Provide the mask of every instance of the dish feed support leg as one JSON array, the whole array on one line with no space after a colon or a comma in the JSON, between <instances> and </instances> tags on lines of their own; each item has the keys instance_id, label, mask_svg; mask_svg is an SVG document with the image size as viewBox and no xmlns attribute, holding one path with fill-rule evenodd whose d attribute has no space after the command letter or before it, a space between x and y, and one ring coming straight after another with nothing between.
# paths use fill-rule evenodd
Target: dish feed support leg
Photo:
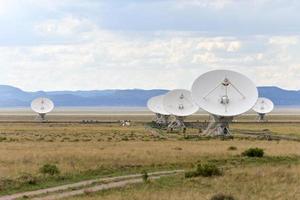
<instances>
[{"instance_id":1,"label":"dish feed support leg","mask_svg":"<svg viewBox=\"0 0 300 200\"><path fill-rule=\"evenodd\" d=\"M207 128L204 133L204 135L217 136L228 136L231 134L229 128L229 124L233 119L233 117L229 117L213 116L213 119L209 124Z\"/></svg>"}]
</instances>

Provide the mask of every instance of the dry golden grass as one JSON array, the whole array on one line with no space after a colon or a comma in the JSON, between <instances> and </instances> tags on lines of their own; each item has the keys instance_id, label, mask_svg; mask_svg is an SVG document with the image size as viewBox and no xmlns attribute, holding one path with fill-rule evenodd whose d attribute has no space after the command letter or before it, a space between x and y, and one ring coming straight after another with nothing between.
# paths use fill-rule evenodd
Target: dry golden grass
<instances>
[{"instance_id":1,"label":"dry golden grass","mask_svg":"<svg viewBox=\"0 0 300 200\"><path fill-rule=\"evenodd\" d=\"M246 131L249 130L251 131L264 132L264 130L267 130L273 133L273 134L286 135L291 135L300 136L300 123L253 123L255 124L249 123L235 123L231 125L231 127L233 130L238 129Z\"/></svg>"},{"instance_id":2,"label":"dry golden grass","mask_svg":"<svg viewBox=\"0 0 300 200\"><path fill-rule=\"evenodd\" d=\"M239 154L246 149L250 147L258 147L263 148L268 155L300 155L300 145L296 142L288 142L282 141L278 142L239 140L227 141L212 140L208 141L149 141L105 142L17 142L3 142L0 146L0 171L1 177L14 177L25 172L33 174L37 173L39 167L46 163L56 163L63 172L77 172L82 170L93 169L101 166L104 167L139 165L151 165L177 163L192 163L198 160L208 158L219 158ZM236 151L228 151L228 146L235 146L239 149Z\"/></svg>"},{"instance_id":3,"label":"dry golden grass","mask_svg":"<svg viewBox=\"0 0 300 200\"><path fill-rule=\"evenodd\" d=\"M300 199L300 192L299 188L300 180L300 166L273 166L266 165L258 167L254 167L236 168L226 171L224 176L220 177L185 179L179 176L175 177L164 178L161 180L155 181L150 184L142 184L129 186L123 189L117 189L101 192L97 194L91 194L79 197L75 197L69 198L75 200L123 200L127 199L144 200L196 200L209 200L213 195L218 193L229 194L240 200L289 200Z\"/></svg>"},{"instance_id":4,"label":"dry golden grass","mask_svg":"<svg viewBox=\"0 0 300 200\"><path fill-rule=\"evenodd\" d=\"M149 111L143 109L138 111L130 110L124 111L118 110L112 111L114 110L85 110L80 109L78 110L67 109L65 110L56 110L48 115L47 116L48 121L66 122L79 122L83 120L105 121L130 120L140 122L149 122L154 118L154 114ZM35 120L36 116L30 109L22 110L0 110L0 122L13 122L18 121L31 122ZM299 113L297 109L294 111L288 110L284 111L280 111L274 112L267 116L268 121L300 121L300 117ZM191 116L189 116L184 120L189 121L206 121L210 119L209 114L205 112L201 112ZM235 116L235 120L242 121L256 121L257 117L255 113L253 112L236 117Z\"/></svg>"},{"instance_id":5,"label":"dry golden grass","mask_svg":"<svg viewBox=\"0 0 300 200\"><path fill-rule=\"evenodd\" d=\"M238 155L247 148L254 147L259 147L265 150L266 155L273 156L285 156L300 155L300 147L299 142L283 141L241 140L237 139L224 141L218 140L188 141L183 139L183 134L170 134L147 128L141 123L135 123L130 127L121 127L117 124L46 123L0 123L0 180L9 178L14 179L24 173L35 175L39 173L39 168L47 163L57 164L62 173L79 173L90 169L107 168L116 168L124 166L143 166L193 163L211 158L218 159L229 158L234 155ZM220 188L230 191L240 199L256 199L248 196L252 193L259 195L279 195L282 187L291 187L289 195L295 195L295 182L292 175L299 178L298 167L286 168L286 166L274 167L269 171L267 166L263 167L254 168L248 167L244 169L237 169L229 171L224 177L210 179L178 180L181 184L157 189L157 193L147 187L137 193L134 188L118 193L114 192L103 197L109 199L141 199L145 197L152 199L196 199L200 196L206 199ZM255 124L232 124L233 133L237 129L261 131L268 128L271 132L281 134L300 134L300 125L295 123L291 124L278 123L274 124L259 123ZM261 184L273 184L274 187L270 193L259 190L265 186ZM187 134L197 134L197 129L188 129ZM238 147L236 151L227 151L230 146ZM260 170L265 176L256 175ZM276 196L266 196L267 199ZM280 181L275 174L279 174ZM251 178L256 180L251 182ZM245 196L241 196L243 191ZM284 169L288 170L284 173Z\"/></svg>"},{"instance_id":6,"label":"dry golden grass","mask_svg":"<svg viewBox=\"0 0 300 200\"><path fill-rule=\"evenodd\" d=\"M61 123L44 124L34 123L0 123L0 140L4 140L0 143L0 178L15 177L25 172L33 174L38 173L38 168L47 163L56 163L63 172L78 172L83 170L92 169L102 166L103 167L134 165L143 165L179 163L190 163L203 158L212 157L224 157L239 153L249 147L263 147L268 155L300 155L300 145L296 142L288 142L282 141L278 142L238 140L230 141L208 140L210 141L182 141L178 140L183 135L174 134L162 135L146 128L140 124L129 127L121 127L117 124L95 124ZM259 130L268 127L270 130L289 129L282 125L271 124L251 125L244 124L242 125L233 125L233 130L237 128L242 129L255 129ZM236 151L227 151L228 146L235 146L239 149ZM300 130L299 124L289 128L295 131ZM197 130L189 130L189 133L194 132Z\"/></svg>"}]
</instances>

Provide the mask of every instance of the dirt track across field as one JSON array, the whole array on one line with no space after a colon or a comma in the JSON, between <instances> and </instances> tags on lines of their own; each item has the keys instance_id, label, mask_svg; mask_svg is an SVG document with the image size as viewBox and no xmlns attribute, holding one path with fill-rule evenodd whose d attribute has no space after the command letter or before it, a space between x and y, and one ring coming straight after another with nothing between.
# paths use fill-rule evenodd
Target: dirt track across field
<instances>
[{"instance_id":1,"label":"dirt track across field","mask_svg":"<svg viewBox=\"0 0 300 200\"><path fill-rule=\"evenodd\" d=\"M130 184L143 183L142 174L134 174L132 175L121 176L109 178L101 178L92 180L84 181L72 184L69 184L61 186L33 191L14 194L12 195L8 195L0 197L0 200L13 200L22 198L26 198L40 200L49 200L60 199L78 195L95 192L103 190L116 188L123 187ZM149 173L149 179L158 179L162 177L184 172L183 170L174 170L172 171L161 171L157 172Z\"/></svg>"}]
</instances>

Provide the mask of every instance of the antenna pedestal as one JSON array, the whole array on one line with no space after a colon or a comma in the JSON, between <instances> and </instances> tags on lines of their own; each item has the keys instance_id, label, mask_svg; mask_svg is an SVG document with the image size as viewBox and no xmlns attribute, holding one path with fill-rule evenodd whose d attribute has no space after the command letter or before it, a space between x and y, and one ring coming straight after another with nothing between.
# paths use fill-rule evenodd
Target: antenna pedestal
<instances>
[{"instance_id":1,"label":"antenna pedestal","mask_svg":"<svg viewBox=\"0 0 300 200\"><path fill-rule=\"evenodd\" d=\"M217 136L226 136L230 135L229 127L229 123L232 122L233 118L234 117L226 117L214 115L211 116L213 116L213 120L209 123L207 128L204 133L204 135Z\"/></svg>"},{"instance_id":2,"label":"antenna pedestal","mask_svg":"<svg viewBox=\"0 0 300 200\"><path fill-rule=\"evenodd\" d=\"M37 121L45 122L46 120L46 113L39 113L36 118Z\"/></svg>"},{"instance_id":3,"label":"antenna pedestal","mask_svg":"<svg viewBox=\"0 0 300 200\"><path fill-rule=\"evenodd\" d=\"M266 114L264 113L258 113L258 114L257 118L258 122L266 122L267 121L266 116Z\"/></svg>"},{"instance_id":4,"label":"antenna pedestal","mask_svg":"<svg viewBox=\"0 0 300 200\"><path fill-rule=\"evenodd\" d=\"M176 131L180 131L185 130L186 127L184 123L184 117L182 116L175 116L175 119L170 122L168 127L168 131L171 132Z\"/></svg>"},{"instance_id":5,"label":"antenna pedestal","mask_svg":"<svg viewBox=\"0 0 300 200\"><path fill-rule=\"evenodd\" d=\"M168 124L168 120L169 116L168 115L164 115L157 113L156 112L156 116L154 121L156 121L154 122L160 126L167 126Z\"/></svg>"}]
</instances>

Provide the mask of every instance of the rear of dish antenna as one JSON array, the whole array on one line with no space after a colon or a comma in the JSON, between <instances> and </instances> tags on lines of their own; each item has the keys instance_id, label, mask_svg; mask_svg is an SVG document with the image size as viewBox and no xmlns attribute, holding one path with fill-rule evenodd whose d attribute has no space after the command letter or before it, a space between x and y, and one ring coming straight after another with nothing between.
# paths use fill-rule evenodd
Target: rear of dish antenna
<instances>
[{"instance_id":1,"label":"rear of dish antenna","mask_svg":"<svg viewBox=\"0 0 300 200\"><path fill-rule=\"evenodd\" d=\"M38 113L38 119L42 120L40 121L44 121L46 120L45 117L47 113L51 112L54 108L54 104L51 100L47 98L42 97L40 98L34 99L31 103L31 108L34 112Z\"/></svg>"},{"instance_id":2,"label":"rear of dish antenna","mask_svg":"<svg viewBox=\"0 0 300 200\"><path fill-rule=\"evenodd\" d=\"M155 117L154 121L157 125L162 126L167 126L168 124L168 119L170 115L170 113L165 110L163 106L163 103L164 95L158 95L160 96L156 96L149 99L147 103L147 106L149 110L155 113Z\"/></svg>"},{"instance_id":3,"label":"rear of dish antenna","mask_svg":"<svg viewBox=\"0 0 300 200\"><path fill-rule=\"evenodd\" d=\"M164 97L163 103L164 107L165 110L173 115L174 115L175 119L169 124L168 128L171 130L177 129L182 130L180 129L185 129L184 118L185 117L193 114L199 110L199 106L196 105L192 98L191 92L189 90L181 89L176 89L167 93Z\"/></svg>"},{"instance_id":4,"label":"rear of dish antenna","mask_svg":"<svg viewBox=\"0 0 300 200\"><path fill-rule=\"evenodd\" d=\"M198 105L199 107L208 112L212 115L214 120L209 125L205 133L211 135L226 135L230 134L229 129L229 122L232 122L233 117L244 113L251 109L255 104L257 100L258 96L258 92L256 86L250 79L243 75L239 73L233 71L227 70L215 70L203 74L197 78L194 82L192 86L192 95L194 100Z\"/></svg>"},{"instance_id":5,"label":"rear of dish antenna","mask_svg":"<svg viewBox=\"0 0 300 200\"><path fill-rule=\"evenodd\" d=\"M262 97L259 97L254 107L253 108L254 111L258 113L258 121L263 122L263 121L267 121L265 116L266 114L271 112L274 108L274 104L273 103L270 99Z\"/></svg>"}]
</instances>

